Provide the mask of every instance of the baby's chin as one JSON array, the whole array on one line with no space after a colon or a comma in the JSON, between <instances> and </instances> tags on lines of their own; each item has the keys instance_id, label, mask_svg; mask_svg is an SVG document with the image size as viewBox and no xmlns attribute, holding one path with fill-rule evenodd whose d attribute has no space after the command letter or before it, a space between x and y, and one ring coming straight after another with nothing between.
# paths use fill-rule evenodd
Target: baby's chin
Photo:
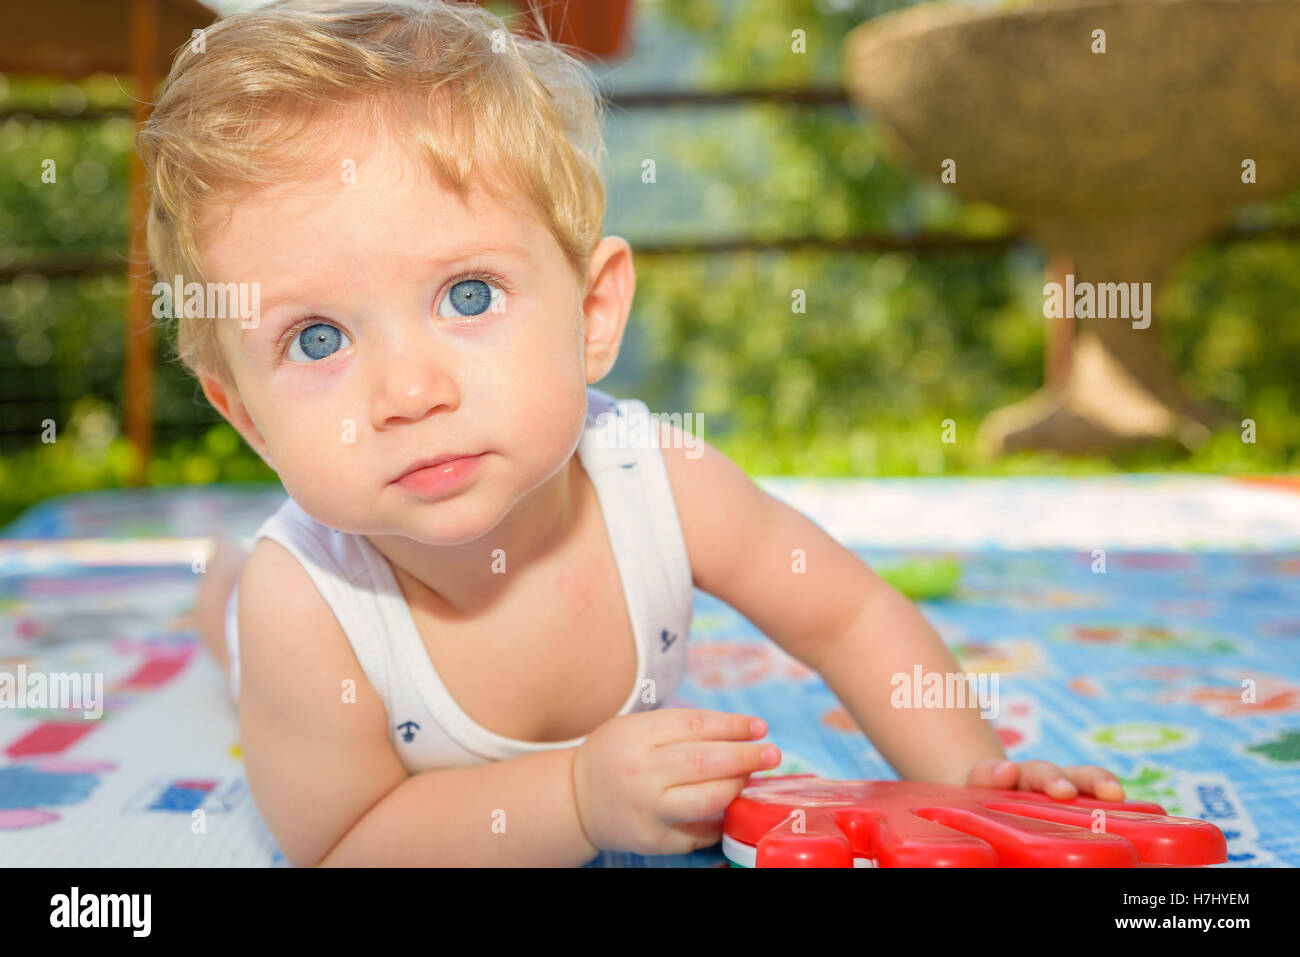
<instances>
[{"instance_id":1,"label":"baby's chin","mask_svg":"<svg viewBox=\"0 0 1300 957\"><path fill-rule=\"evenodd\" d=\"M410 508L406 518L387 527L367 533L373 535L384 534L399 535L417 543L431 547L450 547L470 544L487 539L505 516L504 511L484 509L481 504L477 506L440 502L435 504L424 503Z\"/></svg>"},{"instance_id":2,"label":"baby's chin","mask_svg":"<svg viewBox=\"0 0 1300 957\"><path fill-rule=\"evenodd\" d=\"M418 497L390 486L366 503L357 503L352 507L340 507L334 503L319 503L294 499L307 514L326 527L345 533L369 536L400 536L431 547L450 547L475 542L490 534L507 514L509 503L497 501L487 489L467 489L455 495L433 500Z\"/></svg>"}]
</instances>

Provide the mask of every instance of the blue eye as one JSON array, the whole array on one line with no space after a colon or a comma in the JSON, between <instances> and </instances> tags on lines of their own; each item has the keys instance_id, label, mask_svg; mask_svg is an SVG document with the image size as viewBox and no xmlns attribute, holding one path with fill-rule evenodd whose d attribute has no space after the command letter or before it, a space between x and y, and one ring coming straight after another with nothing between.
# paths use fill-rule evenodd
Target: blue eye
<instances>
[{"instance_id":1,"label":"blue eye","mask_svg":"<svg viewBox=\"0 0 1300 957\"><path fill-rule=\"evenodd\" d=\"M500 298L497 293L505 294L499 289L495 289L482 279L472 278L457 282L452 286L443 302L450 303L455 312L450 314L443 311L440 303L439 316L446 318L471 317L482 315L494 306Z\"/></svg>"},{"instance_id":2,"label":"blue eye","mask_svg":"<svg viewBox=\"0 0 1300 957\"><path fill-rule=\"evenodd\" d=\"M303 329L292 340L286 357L293 361L314 361L328 357L352 342L338 327L323 323L316 323Z\"/></svg>"}]
</instances>

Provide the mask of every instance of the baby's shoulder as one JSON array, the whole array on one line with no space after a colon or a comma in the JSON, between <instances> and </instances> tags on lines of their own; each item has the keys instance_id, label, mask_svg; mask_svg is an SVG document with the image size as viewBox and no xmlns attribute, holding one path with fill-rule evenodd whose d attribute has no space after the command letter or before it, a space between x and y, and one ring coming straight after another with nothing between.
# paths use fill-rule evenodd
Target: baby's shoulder
<instances>
[{"instance_id":1,"label":"baby's shoulder","mask_svg":"<svg viewBox=\"0 0 1300 957\"><path fill-rule=\"evenodd\" d=\"M258 657L272 655L278 658L293 658L309 651L313 655L328 654L330 649L339 647L339 643L327 640L332 630L343 634L330 607L297 557L281 543L270 537L263 537L257 540L242 570L238 585L239 601L238 605L241 664L245 668Z\"/></svg>"},{"instance_id":2,"label":"baby's shoulder","mask_svg":"<svg viewBox=\"0 0 1300 957\"><path fill-rule=\"evenodd\" d=\"M362 671L334 615L299 560L274 538L258 538L240 581L240 674L239 713L241 746L248 783L258 807L291 862L310 864L322 859L356 821L358 813L376 803L407 776L389 740L387 708L368 681L359 678Z\"/></svg>"}]
</instances>

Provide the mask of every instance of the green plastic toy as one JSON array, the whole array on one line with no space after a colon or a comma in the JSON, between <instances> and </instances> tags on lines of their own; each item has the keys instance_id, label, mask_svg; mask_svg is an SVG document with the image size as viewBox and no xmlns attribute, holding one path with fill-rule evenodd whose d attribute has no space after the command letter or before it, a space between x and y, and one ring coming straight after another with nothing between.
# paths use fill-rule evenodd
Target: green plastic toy
<instances>
[{"instance_id":1,"label":"green plastic toy","mask_svg":"<svg viewBox=\"0 0 1300 957\"><path fill-rule=\"evenodd\" d=\"M911 600L931 600L947 597L956 589L961 575L961 563L953 559L914 559L874 570L878 575Z\"/></svg>"}]
</instances>

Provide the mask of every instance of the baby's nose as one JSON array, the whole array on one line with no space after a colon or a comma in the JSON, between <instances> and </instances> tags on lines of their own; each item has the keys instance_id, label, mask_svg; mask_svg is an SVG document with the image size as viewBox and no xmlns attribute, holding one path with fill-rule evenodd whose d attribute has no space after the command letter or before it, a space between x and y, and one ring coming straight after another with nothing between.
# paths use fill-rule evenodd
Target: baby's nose
<instances>
[{"instance_id":1,"label":"baby's nose","mask_svg":"<svg viewBox=\"0 0 1300 957\"><path fill-rule=\"evenodd\" d=\"M445 356L439 357L432 354L431 350L414 345L392 349L370 368L372 404L372 415L377 427L385 427L405 421L419 421L440 408L455 408L459 401L459 389Z\"/></svg>"}]
</instances>

